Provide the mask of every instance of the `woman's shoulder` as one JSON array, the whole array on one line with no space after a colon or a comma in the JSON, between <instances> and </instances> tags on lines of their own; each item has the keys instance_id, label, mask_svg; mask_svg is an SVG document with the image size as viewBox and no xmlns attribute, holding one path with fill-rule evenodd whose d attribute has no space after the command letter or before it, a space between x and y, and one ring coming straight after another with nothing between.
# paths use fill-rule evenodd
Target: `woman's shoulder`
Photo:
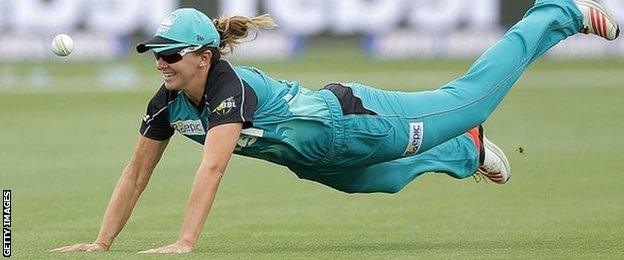
<instances>
[{"instance_id":1,"label":"woman's shoulder","mask_svg":"<svg viewBox=\"0 0 624 260\"><path fill-rule=\"evenodd\" d=\"M214 68L210 71L209 81L214 85L221 85L220 83L236 81L240 81L241 83L245 83L253 87L261 87L267 85L268 80L270 77L265 73L259 69L251 66L247 66L235 65L225 59L221 59L214 64Z\"/></svg>"},{"instance_id":2,"label":"woman's shoulder","mask_svg":"<svg viewBox=\"0 0 624 260\"><path fill-rule=\"evenodd\" d=\"M215 65L215 70L223 72L232 72L236 74L240 77L244 77L249 76L254 74L258 76L267 76L267 74L261 70L255 67L246 65L240 65L236 64L224 59L220 59L222 60L217 61Z\"/></svg>"}]
</instances>

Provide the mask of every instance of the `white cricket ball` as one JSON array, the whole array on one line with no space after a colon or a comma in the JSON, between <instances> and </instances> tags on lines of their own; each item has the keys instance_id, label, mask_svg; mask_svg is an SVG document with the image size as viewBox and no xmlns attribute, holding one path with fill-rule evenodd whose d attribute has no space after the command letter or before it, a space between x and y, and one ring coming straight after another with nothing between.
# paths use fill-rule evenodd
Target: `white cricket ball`
<instances>
[{"instance_id":1,"label":"white cricket ball","mask_svg":"<svg viewBox=\"0 0 624 260\"><path fill-rule=\"evenodd\" d=\"M51 43L52 50L56 55L64 57L67 56L72 53L73 49L73 41L71 37L65 34L57 34L53 39Z\"/></svg>"}]
</instances>

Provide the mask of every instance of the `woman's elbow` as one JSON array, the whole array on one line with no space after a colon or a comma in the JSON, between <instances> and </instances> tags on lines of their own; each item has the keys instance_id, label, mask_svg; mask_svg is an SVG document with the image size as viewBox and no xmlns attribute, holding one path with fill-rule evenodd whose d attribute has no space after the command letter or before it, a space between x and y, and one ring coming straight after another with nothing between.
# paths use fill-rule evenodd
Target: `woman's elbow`
<instances>
[{"instance_id":1,"label":"woman's elbow","mask_svg":"<svg viewBox=\"0 0 624 260\"><path fill-rule=\"evenodd\" d=\"M225 166L209 163L202 163L199 168L199 172L201 172L211 176L222 177L225 170Z\"/></svg>"}]
</instances>

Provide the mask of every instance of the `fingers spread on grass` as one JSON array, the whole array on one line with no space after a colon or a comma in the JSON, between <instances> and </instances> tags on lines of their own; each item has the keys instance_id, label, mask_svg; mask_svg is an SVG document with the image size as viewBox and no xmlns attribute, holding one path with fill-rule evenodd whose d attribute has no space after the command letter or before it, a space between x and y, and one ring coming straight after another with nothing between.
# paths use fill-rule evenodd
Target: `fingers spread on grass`
<instances>
[{"instance_id":1,"label":"fingers spread on grass","mask_svg":"<svg viewBox=\"0 0 624 260\"><path fill-rule=\"evenodd\" d=\"M81 251L85 251L89 244L76 244L74 245L66 246L50 250L50 252L72 252Z\"/></svg>"},{"instance_id":2,"label":"fingers spread on grass","mask_svg":"<svg viewBox=\"0 0 624 260\"><path fill-rule=\"evenodd\" d=\"M155 249L151 249L138 252L140 254L146 254L153 253L157 253L156 250L157 252L158 248L153 248Z\"/></svg>"},{"instance_id":3,"label":"fingers spread on grass","mask_svg":"<svg viewBox=\"0 0 624 260\"><path fill-rule=\"evenodd\" d=\"M92 245L85 250L87 252L98 252L105 251L105 249L99 245L94 245L96 244Z\"/></svg>"},{"instance_id":4,"label":"fingers spread on grass","mask_svg":"<svg viewBox=\"0 0 624 260\"><path fill-rule=\"evenodd\" d=\"M88 245L89 244L78 244L71 246L71 247L61 251L62 252L75 252L84 251Z\"/></svg>"},{"instance_id":5,"label":"fingers spread on grass","mask_svg":"<svg viewBox=\"0 0 624 260\"><path fill-rule=\"evenodd\" d=\"M152 249L147 250L139 252L140 254L159 253L186 253L191 252L191 249L187 247L182 246L175 244L171 245L170 245Z\"/></svg>"}]
</instances>

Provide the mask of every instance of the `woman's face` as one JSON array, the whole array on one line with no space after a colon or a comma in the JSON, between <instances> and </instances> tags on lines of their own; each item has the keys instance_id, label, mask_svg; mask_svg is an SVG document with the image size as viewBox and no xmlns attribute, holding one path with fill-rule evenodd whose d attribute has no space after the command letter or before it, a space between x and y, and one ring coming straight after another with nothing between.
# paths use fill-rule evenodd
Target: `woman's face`
<instances>
[{"instance_id":1,"label":"woman's face","mask_svg":"<svg viewBox=\"0 0 624 260\"><path fill-rule=\"evenodd\" d=\"M200 73L203 67L202 65L201 56L189 53L182 56L182 59L173 63L169 63L163 60L163 58L157 57L156 64L158 72L159 71L163 74L163 78L165 83L165 87L169 90L185 90L193 80L202 75Z\"/></svg>"}]
</instances>

